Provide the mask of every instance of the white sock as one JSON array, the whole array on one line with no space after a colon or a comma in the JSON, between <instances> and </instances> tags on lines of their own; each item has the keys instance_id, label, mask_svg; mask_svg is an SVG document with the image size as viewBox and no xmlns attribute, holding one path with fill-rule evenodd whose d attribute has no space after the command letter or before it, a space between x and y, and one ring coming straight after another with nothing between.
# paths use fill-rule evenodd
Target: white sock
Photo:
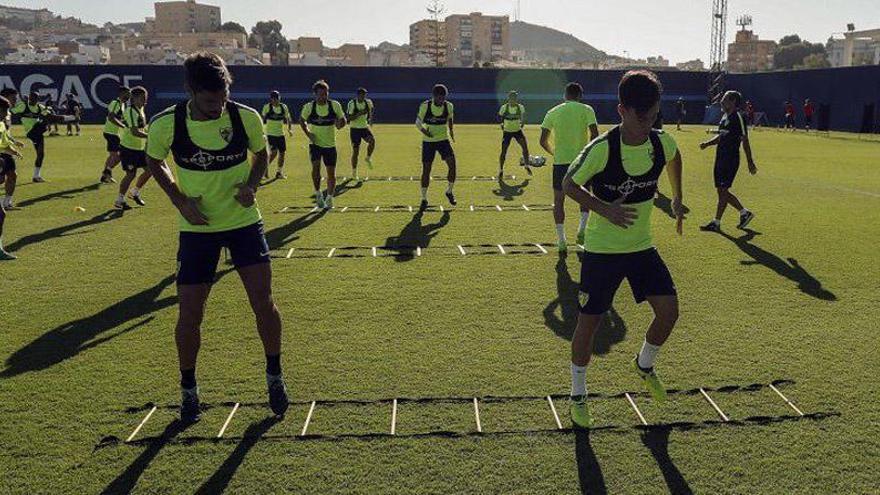
<instances>
[{"instance_id":1,"label":"white sock","mask_svg":"<svg viewBox=\"0 0 880 495\"><path fill-rule=\"evenodd\" d=\"M564 228L564 224L556 224L556 228L558 239L561 241L566 241L566 237Z\"/></svg>"},{"instance_id":2,"label":"white sock","mask_svg":"<svg viewBox=\"0 0 880 495\"><path fill-rule=\"evenodd\" d=\"M586 383L586 366L578 366L572 363L571 366L571 396L587 396Z\"/></svg>"},{"instance_id":3,"label":"white sock","mask_svg":"<svg viewBox=\"0 0 880 495\"><path fill-rule=\"evenodd\" d=\"M712 220L715 224L719 225L721 224L721 220L720 218L716 218Z\"/></svg>"},{"instance_id":4,"label":"white sock","mask_svg":"<svg viewBox=\"0 0 880 495\"><path fill-rule=\"evenodd\" d=\"M36 167L34 170L34 176L32 177L36 178L41 177L41 167Z\"/></svg>"},{"instance_id":5,"label":"white sock","mask_svg":"<svg viewBox=\"0 0 880 495\"><path fill-rule=\"evenodd\" d=\"M139 190L137 187L133 187L131 191L132 196L138 196L139 194Z\"/></svg>"},{"instance_id":6,"label":"white sock","mask_svg":"<svg viewBox=\"0 0 880 495\"><path fill-rule=\"evenodd\" d=\"M578 231L581 232L585 230L586 226L589 217L589 213L588 211L586 212L581 212L581 216Z\"/></svg>"},{"instance_id":7,"label":"white sock","mask_svg":"<svg viewBox=\"0 0 880 495\"><path fill-rule=\"evenodd\" d=\"M741 215L745 215L745 214L749 213L749 211L748 209L744 207L740 212Z\"/></svg>"},{"instance_id":8,"label":"white sock","mask_svg":"<svg viewBox=\"0 0 880 495\"><path fill-rule=\"evenodd\" d=\"M118 196L117 201L119 203L121 203L125 201L125 197L123 193L122 195L121 192Z\"/></svg>"},{"instance_id":9,"label":"white sock","mask_svg":"<svg viewBox=\"0 0 880 495\"><path fill-rule=\"evenodd\" d=\"M13 199L12 195L6 195L5 197L4 204L6 207L10 207L13 203Z\"/></svg>"},{"instance_id":10,"label":"white sock","mask_svg":"<svg viewBox=\"0 0 880 495\"><path fill-rule=\"evenodd\" d=\"M647 369L653 368L656 356L660 349L660 346L651 344L646 341L644 341L643 345L638 355L638 364L640 368Z\"/></svg>"},{"instance_id":11,"label":"white sock","mask_svg":"<svg viewBox=\"0 0 880 495\"><path fill-rule=\"evenodd\" d=\"M316 190L315 193L315 195L316 199L321 200L323 197L322 193L320 190Z\"/></svg>"},{"instance_id":12,"label":"white sock","mask_svg":"<svg viewBox=\"0 0 880 495\"><path fill-rule=\"evenodd\" d=\"M453 191L454 182L449 182L447 188L446 192L450 195Z\"/></svg>"},{"instance_id":13,"label":"white sock","mask_svg":"<svg viewBox=\"0 0 880 495\"><path fill-rule=\"evenodd\" d=\"M428 188L426 187L422 187L421 190L421 194L422 200L427 200L427 194Z\"/></svg>"}]
</instances>

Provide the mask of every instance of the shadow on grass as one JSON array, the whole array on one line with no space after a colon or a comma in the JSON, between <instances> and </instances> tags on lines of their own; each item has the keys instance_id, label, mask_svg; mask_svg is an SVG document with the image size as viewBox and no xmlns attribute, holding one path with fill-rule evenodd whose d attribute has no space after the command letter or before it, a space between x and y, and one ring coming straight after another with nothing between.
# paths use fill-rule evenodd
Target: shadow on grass
<instances>
[{"instance_id":1,"label":"shadow on grass","mask_svg":"<svg viewBox=\"0 0 880 495\"><path fill-rule=\"evenodd\" d=\"M669 456L668 449L669 436L673 428L665 427L655 427L642 433L641 438L644 445L648 448L658 465L661 471L670 494L692 495L693 492L684 478L682 474Z\"/></svg>"},{"instance_id":2,"label":"shadow on grass","mask_svg":"<svg viewBox=\"0 0 880 495\"><path fill-rule=\"evenodd\" d=\"M139 479L164 446L170 442L178 435L190 426L175 419L168 425L159 437L151 441L147 448L119 475L107 485L101 493L103 495L131 493Z\"/></svg>"},{"instance_id":3,"label":"shadow on grass","mask_svg":"<svg viewBox=\"0 0 880 495\"><path fill-rule=\"evenodd\" d=\"M316 222L326 214L328 210L319 210L307 213L295 219L288 223L275 228L266 232L267 243L271 249L279 249L289 243L298 239L297 233L309 227Z\"/></svg>"},{"instance_id":4,"label":"shadow on grass","mask_svg":"<svg viewBox=\"0 0 880 495\"><path fill-rule=\"evenodd\" d=\"M155 318L150 314L177 304L177 295L157 299L164 290L174 282L174 275L169 275L153 286L113 304L93 315L64 323L43 334L8 357L5 363L6 367L0 374L1 378L10 378L26 372L43 370L75 356L79 353L143 326ZM105 336L108 331L123 325L127 325L123 329Z\"/></svg>"},{"instance_id":5,"label":"shadow on grass","mask_svg":"<svg viewBox=\"0 0 880 495\"><path fill-rule=\"evenodd\" d=\"M349 178L344 181L338 184L337 185L334 197L337 198L345 194L350 191L355 190L362 188L364 183L361 181L357 181L351 178Z\"/></svg>"},{"instance_id":6,"label":"shadow on grass","mask_svg":"<svg viewBox=\"0 0 880 495\"><path fill-rule=\"evenodd\" d=\"M579 284L572 279L567 267L566 256L561 254L556 265L557 279L557 297L545 306L543 313L545 325L553 331L556 335L569 341L571 340L575 329L580 311L579 294ZM624 340L627 330L626 324L613 307L604 315L599 329L594 336L593 350L595 354L603 355L608 353L614 345Z\"/></svg>"},{"instance_id":7,"label":"shadow on grass","mask_svg":"<svg viewBox=\"0 0 880 495\"><path fill-rule=\"evenodd\" d=\"M112 209L88 219L54 228L38 233L25 236L13 242L6 246L6 250L14 252L30 245L35 244L51 239L68 235L73 231L81 228L91 226L123 217L123 211Z\"/></svg>"},{"instance_id":8,"label":"shadow on grass","mask_svg":"<svg viewBox=\"0 0 880 495\"><path fill-rule=\"evenodd\" d=\"M22 208L36 204L45 201L56 199L73 199L77 194L97 190L101 187L101 183L95 183L87 186L60 191L58 191L41 196L25 200L17 203L18 207Z\"/></svg>"},{"instance_id":9,"label":"shadow on grass","mask_svg":"<svg viewBox=\"0 0 880 495\"><path fill-rule=\"evenodd\" d=\"M194 492L198 495L218 494L222 493L226 490L232 478L248 453L260 440L263 435L274 425L280 420L275 417L269 417L258 422L253 423L248 427L243 436L243 440L239 442L234 450L208 480L207 480Z\"/></svg>"},{"instance_id":10,"label":"shadow on grass","mask_svg":"<svg viewBox=\"0 0 880 495\"><path fill-rule=\"evenodd\" d=\"M443 228L448 224L451 218L449 211L444 212L439 222L431 224L422 224L424 211L420 210L415 213L410 221L406 224L398 235L387 238L384 245L390 248L400 248L400 251L394 257L395 260L401 262L412 261L415 257L415 248L418 247L423 249L427 248L432 240L439 232Z\"/></svg>"},{"instance_id":11,"label":"shadow on grass","mask_svg":"<svg viewBox=\"0 0 880 495\"><path fill-rule=\"evenodd\" d=\"M492 190L493 194L502 198L506 201L513 201L514 198L524 195L526 186L527 188L530 183L530 179L525 179L519 184L513 184L507 183L503 177L499 177L498 182L498 188Z\"/></svg>"},{"instance_id":12,"label":"shadow on grass","mask_svg":"<svg viewBox=\"0 0 880 495\"><path fill-rule=\"evenodd\" d=\"M672 200L661 192L658 191L657 195L654 200L653 206L663 211L669 218L675 219L676 217L672 209ZM690 209L685 205L683 205L683 211L686 216L690 213Z\"/></svg>"},{"instance_id":13,"label":"shadow on grass","mask_svg":"<svg viewBox=\"0 0 880 495\"><path fill-rule=\"evenodd\" d=\"M590 442L590 430L574 429L575 439L575 447L576 459L580 489L581 493L586 495L601 494L607 494L607 489L601 467Z\"/></svg>"},{"instance_id":14,"label":"shadow on grass","mask_svg":"<svg viewBox=\"0 0 880 495\"><path fill-rule=\"evenodd\" d=\"M836 301L838 297L830 291L822 287L822 283L803 268L796 259L792 258L783 259L776 255L752 243L754 237L762 233L749 229L744 229L744 234L739 237L735 237L721 230L720 235L731 241L744 253L753 259L740 262L744 265L762 265L772 270L778 274L798 284L798 289L805 294L821 300L830 301Z\"/></svg>"}]
</instances>

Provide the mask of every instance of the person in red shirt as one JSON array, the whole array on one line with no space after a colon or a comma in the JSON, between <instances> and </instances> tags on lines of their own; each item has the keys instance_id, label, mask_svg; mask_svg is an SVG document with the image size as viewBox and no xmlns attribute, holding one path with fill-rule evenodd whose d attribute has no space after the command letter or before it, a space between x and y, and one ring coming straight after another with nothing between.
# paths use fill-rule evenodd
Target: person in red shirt
<instances>
[{"instance_id":1,"label":"person in red shirt","mask_svg":"<svg viewBox=\"0 0 880 495\"><path fill-rule=\"evenodd\" d=\"M784 129L790 129L795 130L794 105L789 101L785 101L785 106Z\"/></svg>"},{"instance_id":2,"label":"person in red shirt","mask_svg":"<svg viewBox=\"0 0 880 495\"><path fill-rule=\"evenodd\" d=\"M804 113L805 123L805 129L808 133L812 127L813 121L813 116L815 109L813 104L808 97L805 101L803 109Z\"/></svg>"}]
</instances>

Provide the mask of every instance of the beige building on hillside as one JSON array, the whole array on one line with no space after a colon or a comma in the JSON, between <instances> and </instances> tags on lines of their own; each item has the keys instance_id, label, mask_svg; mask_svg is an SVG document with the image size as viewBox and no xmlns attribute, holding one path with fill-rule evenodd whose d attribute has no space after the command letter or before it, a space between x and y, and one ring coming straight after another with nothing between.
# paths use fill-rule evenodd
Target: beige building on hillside
<instances>
[{"instance_id":1,"label":"beige building on hillside","mask_svg":"<svg viewBox=\"0 0 880 495\"><path fill-rule=\"evenodd\" d=\"M221 7L196 3L195 0L180 1L155 2L154 6L155 10L155 18L149 19L148 23L156 33L210 33L215 32L221 27Z\"/></svg>"},{"instance_id":2,"label":"beige building on hillside","mask_svg":"<svg viewBox=\"0 0 880 495\"><path fill-rule=\"evenodd\" d=\"M741 30L736 33L735 43L728 44L727 70L733 72L751 72L764 71L772 69L774 56L777 49L777 42L770 40L761 40L750 30Z\"/></svg>"},{"instance_id":3,"label":"beige building on hillside","mask_svg":"<svg viewBox=\"0 0 880 495\"><path fill-rule=\"evenodd\" d=\"M508 16L487 16L478 12L465 15L451 15L445 19L448 65L468 67L486 62L493 62L510 59L510 29Z\"/></svg>"},{"instance_id":4,"label":"beige building on hillside","mask_svg":"<svg viewBox=\"0 0 880 495\"><path fill-rule=\"evenodd\" d=\"M441 66L446 65L447 57L446 25L444 21L424 20L420 20L410 26L410 49L426 56L437 65Z\"/></svg>"}]
</instances>

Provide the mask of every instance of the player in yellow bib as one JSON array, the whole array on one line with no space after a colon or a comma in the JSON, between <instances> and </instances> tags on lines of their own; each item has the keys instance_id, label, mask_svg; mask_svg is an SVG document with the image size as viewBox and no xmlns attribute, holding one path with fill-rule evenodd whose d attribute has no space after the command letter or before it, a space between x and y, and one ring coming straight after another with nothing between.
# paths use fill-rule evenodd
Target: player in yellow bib
<instances>
[{"instance_id":1,"label":"player in yellow bib","mask_svg":"<svg viewBox=\"0 0 880 495\"><path fill-rule=\"evenodd\" d=\"M618 111L622 123L587 145L574 160L563 181L564 193L591 211L581 269L580 292L580 314L571 342L571 419L576 427L589 428L592 422L587 403L586 368L592 355L593 338L605 313L611 308L615 294L623 279L627 280L637 303L648 301L654 314L640 351L632 362L633 369L657 402L662 402L666 396L665 389L654 371L654 362L660 348L669 337L678 318L677 292L669 271L652 242L651 215L661 173L666 169L672 189L672 208L677 218L676 232L682 233L682 161L674 138L652 127L659 111L662 88L655 74L644 70L626 72L620 83Z\"/></svg>"},{"instance_id":2,"label":"player in yellow bib","mask_svg":"<svg viewBox=\"0 0 880 495\"><path fill-rule=\"evenodd\" d=\"M457 204L453 189L456 178L456 158L451 143L455 141L454 130L454 105L447 100L448 90L444 84L436 84L432 91L432 98L422 103L417 113L416 126L423 135L422 150L421 198L420 209L428 208L427 192L431 179L431 170L435 155L439 154L448 166L446 197L453 206Z\"/></svg>"},{"instance_id":3,"label":"player in yellow bib","mask_svg":"<svg viewBox=\"0 0 880 495\"><path fill-rule=\"evenodd\" d=\"M309 153L312 166L312 177L316 202L318 208L332 209L336 186L336 166L337 162L336 131L344 127L346 123L345 113L340 103L329 98L329 86L324 80L318 80L312 87L315 99L305 104L301 110L300 126L310 142L309 147ZM322 159L327 171L327 193L325 197L321 191L321 165Z\"/></svg>"},{"instance_id":4,"label":"player in yellow bib","mask_svg":"<svg viewBox=\"0 0 880 495\"><path fill-rule=\"evenodd\" d=\"M14 173L15 166L14 157L22 157L16 147L15 141L11 138L9 130L7 126L7 117L12 106L8 100L0 95L0 169L5 180L8 169L6 168L11 166L11 172ZM17 259L17 257L3 250L2 239L2 233L6 215L5 212L4 202L0 202L0 261Z\"/></svg>"},{"instance_id":5,"label":"player in yellow bib","mask_svg":"<svg viewBox=\"0 0 880 495\"><path fill-rule=\"evenodd\" d=\"M222 249L227 248L247 294L266 357L266 376L270 409L278 416L283 416L289 404L280 363L282 322L272 296L270 251L264 232L262 218L256 204L256 193L265 170L268 156L262 121L258 111L229 100L231 76L222 59L214 53L200 52L189 56L184 63L185 85L190 98L158 114L150 123L147 141L147 163L157 182L180 212L180 229L177 280L179 312L175 333L181 377L181 420L186 423L197 421L201 415L196 377L196 362L200 344L200 329ZM165 162L169 154L173 154L177 179ZM248 163L249 151L254 158Z\"/></svg>"},{"instance_id":6,"label":"player in yellow bib","mask_svg":"<svg viewBox=\"0 0 880 495\"><path fill-rule=\"evenodd\" d=\"M58 121L58 116L52 115L47 106L40 102L40 95L33 89L26 100L20 100L10 111L12 115L19 117L26 136L33 144L35 152L33 182L46 182L42 177L41 172L45 157L45 135L49 128L49 124Z\"/></svg>"},{"instance_id":7,"label":"player in yellow bib","mask_svg":"<svg viewBox=\"0 0 880 495\"><path fill-rule=\"evenodd\" d=\"M527 140L523 132L525 120L525 107L518 100L518 93L515 91L509 91L507 101L499 108L498 116L501 121L501 126L503 134L502 138L501 151L499 159L499 181L503 176L507 153L511 140L515 139L521 148L522 154L522 160L521 164L525 167L528 174L533 175L529 164L529 153Z\"/></svg>"},{"instance_id":8,"label":"player in yellow bib","mask_svg":"<svg viewBox=\"0 0 880 495\"><path fill-rule=\"evenodd\" d=\"M553 213L558 239L558 252L563 253L567 252L567 241L564 228L565 212L564 206L565 196L562 186L562 182L570 164L585 145L598 136L598 127L595 112L592 107L581 102L583 88L579 83L573 82L566 86L564 95L565 101L548 111L541 125L540 145L554 157L553 176L554 204ZM579 245L583 245L586 225L589 212L582 208L577 240ZM553 146L550 143L551 132L553 137Z\"/></svg>"},{"instance_id":9,"label":"player in yellow bib","mask_svg":"<svg viewBox=\"0 0 880 495\"><path fill-rule=\"evenodd\" d=\"M126 194L139 169L143 170L130 196L139 206L146 206L140 195L141 190L152 175L146 165L146 153L147 123L144 108L147 102L148 92L144 87L139 86L131 89L130 105L126 107L123 116L123 120L126 125L122 130L120 142L120 155L121 165L126 174L120 182L118 197L114 204L115 208L123 210L132 209L125 200Z\"/></svg>"},{"instance_id":10,"label":"player in yellow bib","mask_svg":"<svg viewBox=\"0 0 880 495\"><path fill-rule=\"evenodd\" d=\"M19 149L23 148L24 144L14 139L12 135L12 129L11 108L16 107L18 94L14 88L3 88L0 92L0 96L6 99L8 106L4 118L0 119L0 123L4 125L4 140L14 147L10 152L0 152L0 183L4 183L5 196L0 203L7 210L13 208L13 197L17 182L17 165L14 157L21 157Z\"/></svg>"},{"instance_id":11,"label":"player in yellow bib","mask_svg":"<svg viewBox=\"0 0 880 495\"><path fill-rule=\"evenodd\" d=\"M286 178L282 171L285 161L286 152L287 148L285 134L285 128L286 126L287 135L292 136L292 127L293 123L288 105L282 103L279 91L273 90L270 94L269 102L263 106L261 114L265 125L265 130L270 151L269 160L269 166L277 159L277 171L275 175L275 179L284 179ZM266 176L268 179L268 166Z\"/></svg>"},{"instance_id":12,"label":"player in yellow bib","mask_svg":"<svg viewBox=\"0 0 880 495\"><path fill-rule=\"evenodd\" d=\"M121 162L120 147L120 134L125 125L123 118L126 107L130 98L130 88L120 85L117 98L109 103L107 109L107 114L103 130L103 136L106 142L106 149L108 153L100 180L101 183L110 183L115 182L112 176L112 169Z\"/></svg>"},{"instance_id":13,"label":"player in yellow bib","mask_svg":"<svg viewBox=\"0 0 880 495\"><path fill-rule=\"evenodd\" d=\"M371 129L373 118L374 106L372 100L367 97L367 90L364 88L358 88L356 94L356 98L348 102L346 113L348 118L350 129L350 138L352 145L352 152L351 163L353 176L357 179L359 179L357 169L359 157L360 144L363 140L368 144L367 151L366 161L368 168L372 169L372 155L375 149L375 139Z\"/></svg>"}]
</instances>

